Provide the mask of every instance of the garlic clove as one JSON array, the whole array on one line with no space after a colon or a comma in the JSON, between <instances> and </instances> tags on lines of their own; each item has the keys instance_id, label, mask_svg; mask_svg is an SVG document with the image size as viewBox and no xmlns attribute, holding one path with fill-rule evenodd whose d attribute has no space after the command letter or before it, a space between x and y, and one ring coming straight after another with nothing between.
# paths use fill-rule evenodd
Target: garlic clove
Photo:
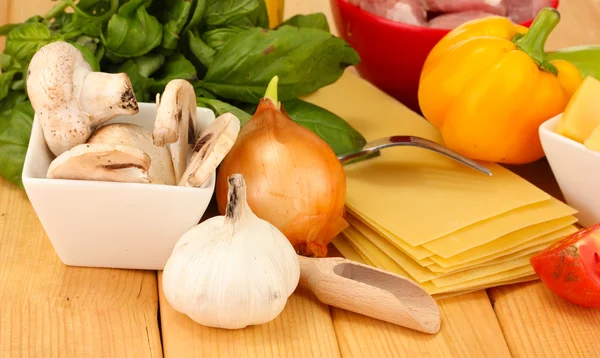
<instances>
[{"instance_id":1,"label":"garlic clove","mask_svg":"<svg viewBox=\"0 0 600 358\"><path fill-rule=\"evenodd\" d=\"M138 125L126 123L114 123L102 127L95 131L93 135L89 138L88 143L100 143L112 145L125 145L141 149L151 157L151 164L147 174L150 184L176 185L175 175L170 152L166 146L160 147L153 144L152 132Z\"/></svg>"},{"instance_id":2,"label":"garlic clove","mask_svg":"<svg viewBox=\"0 0 600 358\"><path fill-rule=\"evenodd\" d=\"M162 278L163 291L167 300L175 310L186 315L196 322L205 326L229 329L238 329L253 325L264 324L276 318L282 312L290 295L295 291L300 279L300 264L294 249L284 235L272 225L254 215L246 201L246 186L242 176L234 173L229 179L229 200L226 215L213 217L203 222L184 234L176 244L164 268Z\"/></svg>"},{"instance_id":3,"label":"garlic clove","mask_svg":"<svg viewBox=\"0 0 600 358\"><path fill-rule=\"evenodd\" d=\"M62 154L52 161L47 172L47 178L58 179L87 180L141 183L149 183L148 172L151 162L150 157L140 149L128 146L119 145L97 144L81 144Z\"/></svg>"},{"instance_id":4,"label":"garlic clove","mask_svg":"<svg viewBox=\"0 0 600 358\"><path fill-rule=\"evenodd\" d=\"M213 120L201 134L194 147L191 161L179 183L180 186L185 186L200 187L207 182L233 146L236 140L240 130L240 121L236 116L230 113L226 113Z\"/></svg>"},{"instance_id":5,"label":"garlic clove","mask_svg":"<svg viewBox=\"0 0 600 358\"><path fill-rule=\"evenodd\" d=\"M157 105L157 114L153 134L153 138L155 146L163 146L168 143L171 152L176 182L178 182L185 171L188 164L188 158L195 141L195 127L197 115L197 110L195 92L192 85L186 80L171 80L166 86L162 96L158 95L156 99Z\"/></svg>"}]
</instances>

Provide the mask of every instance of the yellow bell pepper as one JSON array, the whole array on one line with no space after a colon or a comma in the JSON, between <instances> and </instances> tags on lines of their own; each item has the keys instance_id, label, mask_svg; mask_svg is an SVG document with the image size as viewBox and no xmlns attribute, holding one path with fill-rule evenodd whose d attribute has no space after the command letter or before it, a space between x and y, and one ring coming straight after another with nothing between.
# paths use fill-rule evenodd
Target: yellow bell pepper
<instances>
[{"instance_id":1,"label":"yellow bell pepper","mask_svg":"<svg viewBox=\"0 0 600 358\"><path fill-rule=\"evenodd\" d=\"M284 0L265 0L269 19L269 27L274 28L280 24L283 20L284 4Z\"/></svg>"},{"instance_id":2,"label":"yellow bell pepper","mask_svg":"<svg viewBox=\"0 0 600 358\"><path fill-rule=\"evenodd\" d=\"M418 95L420 107L425 117L441 131L446 146L472 159L509 164L522 164L536 161L544 156L538 133L539 124L563 112L569 100L583 79L578 69L573 65L563 60L548 61L544 48L546 40L560 20L560 15L555 9L545 8L538 15L529 29L515 24L503 17L492 17L472 21L456 28L445 36L431 51L422 70Z\"/></svg>"}]
</instances>

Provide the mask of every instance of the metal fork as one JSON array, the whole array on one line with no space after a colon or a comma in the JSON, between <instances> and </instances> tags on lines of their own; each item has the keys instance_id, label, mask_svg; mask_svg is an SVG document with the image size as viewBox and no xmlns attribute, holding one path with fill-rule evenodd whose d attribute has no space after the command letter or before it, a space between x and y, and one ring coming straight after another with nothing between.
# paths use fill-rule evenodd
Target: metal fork
<instances>
[{"instance_id":1,"label":"metal fork","mask_svg":"<svg viewBox=\"0 0 600 358\"><path fill-rule=\"evenodd\" d=\"M382 149L399 146L413 146L428 149L437 152L457 161L472 168L490 176L492 176L492 172L487 168L474 161L467 158L435 142L420 137L412 136L392 136L375 140L368 143L360 150L338 156L338 158L344 165L350 161L371 154L376 154Z\"/></svg>"}]
</instances>

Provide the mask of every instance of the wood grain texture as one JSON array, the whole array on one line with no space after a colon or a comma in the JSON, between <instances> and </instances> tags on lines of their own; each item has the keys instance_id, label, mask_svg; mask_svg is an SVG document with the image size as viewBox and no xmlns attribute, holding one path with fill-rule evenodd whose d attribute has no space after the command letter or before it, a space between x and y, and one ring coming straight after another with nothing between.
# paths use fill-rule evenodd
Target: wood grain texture
<instances>
[{"instance_id":1,"label":"wood grain texture","mask_svg":"<svg viewBox=\"0 0 600 358\"><path fill-rule=\"evenodd\" d=\"M484 291L477 292L443 300L439 302L442 319L442 330L436 335L428 335L346 311L332 308L334 323L341 351L343 357L457 357L468 358L493 357L498 358L510 356L507 346L502 337L502 333L488 299Z\"/></svg>"},{"instance_id":2,"label":"wood grain texture","mask_svg":"<svg viewBox=\"0 0 600 358\"><path fill-rule=\"evenodd\" d=\"M295 357L299 358L316 357L336 358L340 356L330 313L328 306L321 304L313 294L303 289L298 289L289 299L283 312L275 320L263 325L249 327L239 330L231 330L217 329L201 326L184 315L177 312L168 304L162 291L162 285L160 285L160 309L163 337L163 347L165 357L217 357L221 358L266 357L275 357L280 358ZM163 275L159 274L159 282Z\"/></svg>"},{"instance_id":3,"label":"wood grain texture","mask_svg":"<svg viewBox=\"0 0 600 358\"><path fill-rule=\"evenodd\" d=\"M23 190L1 179L0 184L0 303L0 357L24 356L47 357L55 356L104 357L162 357L157 315L158 305L156 274L152 271L117 270L67 267L58 258Z\"/></svg>"},{"instance_id":4,"label":"wood grain texture","mask_svg":"<svg viewBox=\"0 0 600 358\"><path fill-rule=\"evenodd\" d=\"M600 309L590 309L577 306L566 301L555 295L539 282L494 288L490 293L494 308L510 350L513 356L518 358L543 357L565 358L570 357L599 357L600 351Z\"/></svg>"},{"instance_id":5,"label":"wood grain texture","mask_svg":"<svg viewBox=\"0 0 600 358\"><path fill-rule=\"evenodd\" d=\"M600 332L598 328L600 321L600 310L583 308L569 303L552 294L541 282L537 281L532 283L520 284L489 289L488 292L494 304L494 309L499 321L506 341L514 357L597 357L600 353ZM600 0L562 0L560 5L561 21L549 39L547 49L554 49L587 44L600 44ZM535 163L519 167L515 166L508 168L515 172L557 198L564 200L547 161L543 159Z\"/></svg>"},{"instance_id":6,"label":"wood grain texture","mask_svg":"<svg viewBox=\"0 0 600 358\"><path fill-rule=\"evenodd\" d=\"M119 270L66 267L58 258L23 190L0 178L0 303L0 357L162 357L161 339L158 324L158 293L156 273L152 271ZM54 4L48 0L30 0L23 2L0 0L0 23L20 22L35 14L42 14Z\"/></svg>"}]
</instances>

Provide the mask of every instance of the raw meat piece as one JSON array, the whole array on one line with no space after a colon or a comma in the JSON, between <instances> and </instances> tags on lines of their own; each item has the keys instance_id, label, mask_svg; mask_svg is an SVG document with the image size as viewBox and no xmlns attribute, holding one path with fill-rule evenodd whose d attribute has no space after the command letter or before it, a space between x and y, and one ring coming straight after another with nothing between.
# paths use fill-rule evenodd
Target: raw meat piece
<instances>
[{"instance_id":1,"label":"raw meat piece","mask_svg":"<svg viewBox=\"0 0 600 358\"><path fill-rule=\"evenodd\" d=\"M508 16L513 22L518 23L522 23L534 19L541 9L545 7L550 5L550 0L506 0L507 4L508 12Z\"/></svg>"},{"instance_id":2,"label":"raw meat piece","mask_svg":"<svg viewBox=\"0 0 600 358\"><path fill-rule=\"evenodd\" d=\"M453 13L471 11L481 11L503 16L507 16L507 9L506 0L425 0L425 7L427 11L442 13ZM532 0L514 0L515 2L522 1L529 2Z\"/></svg>"},{"instance_id":3,"label":"raw meat piece","mask_svg":"<svg viewBox=\"0 0 600 358\"><path fill-rule=\"evenodd\" d=\"M459 26L466 22L476 19L482 18L490 16L497 16L497 15L481 11L464 11L466 12L455 13L451 13L438 16L429 21L429 27L433 28L452 29Z\"/></svg>"},{"instance_id":4,"label":"raw meat piece","mask_svg":"<svg viewBox=\"0 0 600 358\"><path fill-rule=\"evenodd\" d=\"M426 26L426 12L422 5L420 0L350 0L350 2L354 4L359 3L359 6L364 10L379 16L381 16L393 21L419 26Z\"/></svg>"}]
</instances>

